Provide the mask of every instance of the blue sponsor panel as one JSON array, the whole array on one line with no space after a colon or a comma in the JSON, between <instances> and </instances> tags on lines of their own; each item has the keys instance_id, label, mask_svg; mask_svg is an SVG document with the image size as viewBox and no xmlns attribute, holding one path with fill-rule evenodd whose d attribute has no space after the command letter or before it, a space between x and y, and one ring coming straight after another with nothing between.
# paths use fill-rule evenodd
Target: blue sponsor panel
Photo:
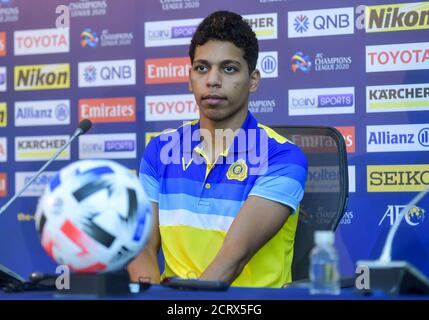
<instances>
[{"instance_id":1,"label":"blue sponsor panel","mask_svg":"<svg viewBox=\"0 0 429 320\"><path fill-rule=\"evenodd\" d=\"M183 0L75 0L69 1L71 29L65 31L55 29L57 0L44 0L44 10L35 10L31 1L5 0L0 2L0 119L0 206L4 203L31 178L44 162L72 133L80 118L79 109L80 101L93 101L97 110L104 109L103 114L96 113L92 130L73 144L0 219L0 262L26 276L34 270L53 272L54 265L41 248L34 226L33 217L38 198L60 168L78 159L99 158L115 159L135 171L148 139L166 128L173 128L198 117L198 107L183 78L170 71L179 66L175 58L187 57L189 42L199 22L210 12L220 9L234 10L244 15L259 39L260 52L257 67L261 72L262 80L258 91L250 96L249 109L260 122L269 126L290 124L353 127L353 151L348 154L351 195L348 208L339 226L337 238L343 275L352 275L357 260L377 257L389 228L404 205L418 192L429 184L428 161L429 135L429 59L427 7L411 5L414 1L370 1L366 17L362 5L358 0L296 1L246 0L227 1ZM394 257L410 260L429 276L429 241L427 231L429 202L427 198L406 216L394 244ZM330 182L338 176L329 168L312 168L309 177L310 193L330 190ZM145 81L145 60L154 61L158 59L172 59L172 63L160 64L149 82ZM135 117L130 118L116 102L121 96L135 99ZM328 213L323 203L319 203L315 216L302 219L325 219Z\"/></svg>"}]
</instances>

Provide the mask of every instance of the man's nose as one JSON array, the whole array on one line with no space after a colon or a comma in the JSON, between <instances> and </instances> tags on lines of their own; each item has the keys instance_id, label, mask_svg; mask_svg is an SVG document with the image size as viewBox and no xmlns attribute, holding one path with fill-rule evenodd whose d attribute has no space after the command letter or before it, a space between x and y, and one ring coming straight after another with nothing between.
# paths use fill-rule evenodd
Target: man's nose
<instances>
[{"instance_id":1,"label":"man's nose","mask_svg":"<svg viewBox=\"0 0 429 320\"><path fill-rule=\"evenodd\" d=\"M208 73L207 82L207 86L212 87L220 87L222 82L221 79L221 75L219 70L217 69L219 68L212 67Z\"/></svg>"}]
</instances>

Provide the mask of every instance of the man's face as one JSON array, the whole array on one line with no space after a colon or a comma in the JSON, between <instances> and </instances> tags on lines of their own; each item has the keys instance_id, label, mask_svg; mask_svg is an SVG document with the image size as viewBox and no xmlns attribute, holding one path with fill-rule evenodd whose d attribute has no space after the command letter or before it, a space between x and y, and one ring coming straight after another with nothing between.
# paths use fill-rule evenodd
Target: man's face
<instances>
[{"instance_id":1,"label":"man's face","mask_svg":"<svg viewBox=\"0 0 429 320\"><path fill-rule=\"evenodd\" d=\"M200 116L215 121L221 121L232 117L240 111L245 111L248 107L248 96L250 92L256 91L259 81L259 73L256 69L250 76L247 63L243 56L243 50L237 47L232 42L211 40L202 45L196 47L194 58L190 75L190 90L194 93L196 101L200 109Z\"/></svg>"}]
</instances>

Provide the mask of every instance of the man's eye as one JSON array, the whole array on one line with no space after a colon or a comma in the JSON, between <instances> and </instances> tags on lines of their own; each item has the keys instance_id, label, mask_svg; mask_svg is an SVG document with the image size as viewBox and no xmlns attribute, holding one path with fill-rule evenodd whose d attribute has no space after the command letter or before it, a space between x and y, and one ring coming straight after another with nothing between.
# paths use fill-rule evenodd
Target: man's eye
<instances>
[{"instance_id":1,"label":"man's eye","mask_svg":"<svg viewBox=\"0 0 429 320\"><path fill-rule=\"evenodd\" d=\"M226 73L233 73L237 71L237 68L233 66L226 66L224 69Z\"/></svg>"},{"instance_id":2,"label":"man's eye","mask_svg":"<svg viewBox=\"0 0 429 320\"><path fill-rule=\"evenodd\" d=\"M200 72L204 72L208 70L208 68L206 66L202 65L197 65L195 68L196 71Z\"/></svg>"}]
</instances>

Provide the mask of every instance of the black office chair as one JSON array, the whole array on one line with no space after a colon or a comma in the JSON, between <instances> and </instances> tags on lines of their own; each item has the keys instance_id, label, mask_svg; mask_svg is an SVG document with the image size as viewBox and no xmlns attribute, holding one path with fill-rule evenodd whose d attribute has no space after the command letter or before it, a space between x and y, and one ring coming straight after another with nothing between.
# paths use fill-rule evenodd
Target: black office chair
<instances>
[{"instance_id":1,"label":"black office chair","mask_svg":"<svg viewBox=\"0 0 429 320\"><path fill-rule=\"evenodd\" d=\"M314 245L313 235L315 230L331 230L335 231L345 211L348 198L348 171L346 147L344 139L340 132L332 127L306 126L283 126L279 127L272 127L275 131L297 144L307 156L309 171L304 196L300 206L299 219L295 238L292 268L292 279L294 282L309 278L309 254Z\"/></svg>"}]
</instances>

